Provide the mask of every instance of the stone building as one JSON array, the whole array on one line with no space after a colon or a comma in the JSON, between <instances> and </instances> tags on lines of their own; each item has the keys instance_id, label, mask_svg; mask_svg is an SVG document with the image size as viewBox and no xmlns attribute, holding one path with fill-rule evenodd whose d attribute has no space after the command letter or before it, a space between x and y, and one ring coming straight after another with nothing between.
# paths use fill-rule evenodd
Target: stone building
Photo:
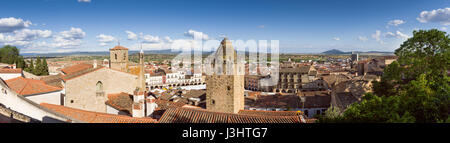
<instances>
[{"instance_id":1,"label":"stone building","mask_svg":"<svg viewBox=\"0 0 450 143\"><path fill-rule=\"evenodd\" d=\"M278 85L277 86L274 90L275 92L288 93L296 93L302 90L303 86L308 83L316 80L317 78L317 71L313 66L307 65L305 66L296 67L290 68L280 68Z\"/></svg>"},{"instance_id":2,"label":"stone building","mask_svg":"<svg viewBox=\"0 0 450 143\"><path fill-rule=\"evenodd\" d=\"M70 75L67 75L62 78L65 96L65 106L86 110L98 112L106 112L106 107L105 103L107 100L107 95L113 93L118 93L122 92L131 93L136 89L137 80L137 76L135 75L102 67L95 67L85 71L81 71Z\"/></svg>"},{"instance_id":3,"label":"stone building","mask_svg":"<svg viewBox=\"0 0 450 143\"><path fill-rule=\"evenodd\" d=\"M221 44L210 60L213 64L212 68L216 71L211 75L206 76L206 106L207 110L218 111L216 112L238 113L239 111L244 109L244 64L237 60L237 51L233 47L230 41L226 37L221 43Z\"/></svg>"},{"instance_id":4,"label":"stone building","mask_svg":"<svg viewBox=\"0 0 450 143\"><path fill-rule=\"evenodd\" d=\"M128 49L121 46L117 46L109 50L110 52L111 68L101 66L97 66L97 63L91 64L82 63L62 69L63 74L61 78L62 80L63 92L65 95L65 101L64 105L70 107L91 111L107 113L105 102L108 100L107 96L108 94L124 92L130 94L134 93L136 87L141 86L143 79L135 75L126 72L128 65Z\"/></svg>"},{"instance_id":5,"label":"stone building","mask_svg":"<svg viewBox=\"0 0 450 143\"><path fill-rule=\"evenodd\" d=\"M111 49L110 50L110 68L113 69L118 70L124 72L128 72L128 65L129 61L128 56L128 48L126 48L122 46L119 45Z\"/></svg>"}]
</instances>

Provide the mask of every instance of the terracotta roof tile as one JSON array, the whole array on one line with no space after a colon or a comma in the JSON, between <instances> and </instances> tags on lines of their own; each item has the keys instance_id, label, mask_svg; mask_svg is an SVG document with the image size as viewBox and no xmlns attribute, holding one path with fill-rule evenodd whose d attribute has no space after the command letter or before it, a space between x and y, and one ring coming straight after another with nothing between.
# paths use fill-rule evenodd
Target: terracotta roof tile
<instances>
[{"instance_id":1,"label":"terracotta roof tile","mask_svg":"<svg viewBox=\"0 0 450 143\"><path fill-rule=\"evenodd\" d=\"M92 64L80 63L82 64L77 64L72 66L61 69L61 70L64 74L69 75L80 72L86 70L93 68L93 65Z\"/></svg>"},{"instance_id":2,"label":"terracotta roof tile","mask_svg":"<svg viewBox=\"0 0 450 143\"><path fill-rule=\"evenodd\" d=\"M46 93L61 90L63 90L61 88L53 86L48 85L43 81L31 79L29 79L21 77L17 77L17 78L10 79L5 81L9 87L19 94L20 95L24 96L29 95L33 95L35 94Z\"/></svg>"},{"instance_id":3,"label":"terracotta roof tile","mask_svg":"<svg viewBox=\"0 0 450 143\"><path fill-rule=\"evenodd\" d=\"M252 115L269 116L298 116L304 114L300 111L264 111L248 110L241 110L237 113L243 115Z\"/></svg>"},{"instance_id":4,"label":"terracotta roof tile","mask_svg":"<svg viewBox=\"0 0 450 143\"><path fill-rule=\"evenodd\" d=\"M73 79L77 77L79 77L88 73L104 68L103 66L99 66L96 68L91 68L84 70L74 73L73 73L69 75L62 76L62 80L65 81Z\"/></svg>"},{"instance_id":5,"label":"terracotta roof tile","mask_svg":"<svg viewBox=\"0 0 450 143\"><path fill-rule=\"evenodd\" d=\"M20 68L15 69L3 68L4 69L0 69L0 73L22 73L22 69Z\"/></svg>"},{"instance_id":6,"label":"terracotta roof tile","mask_svg":"<svg viewBox=\"0 0 450 143\"><path fill-rule=\"evenodd\" d=\"M217 112L210 111L202 109L192 108L186 108L183 107L179 108L170 108L166 110L158 122L163 123L305 123L305 119L301 116L263 116L255 115L237 114Z\"/></svg>"},{"instance_id":7,"label":"terracotta roof tile","mask_svg":"<svg viewBox=\"0 0 450 143\"><path fill-rule=\"evenodd\" d=\"M132 95L122 92L123 93L109 94L108 95L108 99L106 102L106 104L120 111L124 111L129 113L130 114L132 113L132 109L131 108L133 103L133 99Z\"/></svg>"},{"instance_id":8,"label":"terracotta roof tile","mask_svg":"<svg viewBox=\"0 0 450 143\"><path fill-rule=\"evenodd\" d=\"M57 105L45 103L41 103L40 105L47 108L51 110L59 113L72 118L89 123L156 123L158 122L154 119L146 117L144 118L138 118L121 115L117 115L104 113L95 112L83 110Z\"/></svg>"},{"instance_id":9,"label":"terracotta roof tile","mask_svg":"<svg viewBox=\"0 0 450 143\"><path fill-rule=\"evenodd\" d=\"M113 48L109 50L127 50L129 49L122 46L118 45L120 46L116 46Z\"/></svg>"}]
</instances>

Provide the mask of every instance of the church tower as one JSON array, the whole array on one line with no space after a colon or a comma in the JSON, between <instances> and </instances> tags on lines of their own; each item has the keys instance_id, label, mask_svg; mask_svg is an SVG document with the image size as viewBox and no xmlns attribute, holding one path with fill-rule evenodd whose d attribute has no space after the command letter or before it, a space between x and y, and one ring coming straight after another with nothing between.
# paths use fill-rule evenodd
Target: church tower
<instances>
[{"instance_id":1,"label":"church tower","mask_svg":"<svg viewBox=\"0 0 450 143\"><path fill-rule=\"evenodd\" d=\"M128 72L128 48L126 48L122 46L118 45L111 49L110 50L110 68L113 69L118 70L124 72Z\"/></svg>"},{"instance_id":2,"label":"church tower","mask_svg":"<svg viewBox=\"0 0 450 143\"><path fill-rule=\"evenodd\" d=\"M213 65L214 73L206 77L206 106L207 110L222 112L233 113L238 113L239 111L244 109L244 74L240 71L243 70L243 61L237 61L237 53L228 39L224 38L219 47L212 57L211 61Z\"/></svg>"},{"instance_id":3,"label":"church tower","mask_svg":"<svg viewBox=\"0 0 450 143\"><path fill-rule=\"evenodd\" d=\"M145 79L145 75L144 70L145 72L144 57L144 52L142 48L142 46L139 54L139 68L140 72L139 70L138 88L140 88L140 91L146 91Z\"/></svg>"}]
</instances>

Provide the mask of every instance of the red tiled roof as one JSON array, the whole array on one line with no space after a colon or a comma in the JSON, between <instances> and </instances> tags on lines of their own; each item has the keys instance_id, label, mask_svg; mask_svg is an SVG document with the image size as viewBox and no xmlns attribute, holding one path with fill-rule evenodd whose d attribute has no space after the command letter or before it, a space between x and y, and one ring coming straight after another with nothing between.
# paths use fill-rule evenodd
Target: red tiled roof
<instances>
[{"instance_id":1,"label":"red tiled roof","mask_svg":"<svg viewBox=\"0 0 450 143\"><path fill-rule=\"evenodd\" d=\"M94 67L93 66L92 64L80 63L82 64L77 64L72 66L61 69L61 70L64 74L68 75L80 72Z\"/></svg>"},{"instance_id":2,"label":"red tiled roof","mask_svg":"<svg viewBox=\"0 0 450 143\"><path fill-rule=\"evenodd\" d=\"M48 85L43 81L31 79L29 79L21 77L17 77L17 78L10 79L5 81L9 87L19 94L23 96L36 94L45 93L61 90L63 90L61 88L53 86Z\"/></svg>"},{"instance_id":3,"label":"red tiled roof","mask_svg":"<svg viewBox=\"0 0 450 143\"><path fill-rule=\"evenodd\" d=\"M252 115L269 116L298 116L304 114L300 111L264 111L248 110L241 110L237 113L243 115Z\"/></svg>"},{"instance_id":4,"label":"red tiled roof","mask_svg":"<svg viewBox=\"0 0 450 143\"><path fill-rule=\"evenodd\" d=\"M155 103L158 105L157 110L166 110L170 108L174 108L186 106L184 105L187 105L181 102L174 102L165 100L155 99Z\"/></svg>"},{"instance_id":5,"label":"red tiled roof","mask_svg":"<svg viewBox=\"0 0 450 143\"><path fill-rule=\"evenodd\" d=\"M22 69L20 68L14 69L2 68L4 69L0 69L0 73L22 73Z\"/></svg>"},{"instance_id":6,"label":"red tiled roof","mask_svg":"<svg viewBox=\"0 0 450 143\"><path fill-rule=\"evenodd\" d=\"M67 81L71 79L73 79L77 77L79 77L88 73L104 68L103 66L99 66L96 68L91 68L84 70L68 75L62 77L62 78L63 81Z\"/></svg>"},{"instance_id":7,"label":"red tiled roof","mask_svg":"<svg viewBox=\"0 0 450 143\"><path fill-rule=\"evenodd\" d=\"M253 115L237 114L217 112L210 111L202 109L190 108L186 108L183 107L179 108L170 108L166 110L158 122L163 123L305 123L303 116L263 116Z\"/></svg>"},{"instance_id":8,"label":"red tiled roof","mask_svg":"<svg viewBox=\"0 0 450 143\"><path fill-rule=\"evenodd\" d=\"M131 114L132 113L132 109L131 108L133 103L133 99L132 95L122 92L120 93L112 94L108 94L108 99L106 102L106 104L116 109L121 111L125 111Z\"/></svg>"},{"instance_id":9,"label":"red tiled roof","mask_svg":"<svg viewBox=\"0 0 450 143\"><path fill-rule=\"evenodd\" d=\"M50 104L46 103L41 103L40 105L54 111L64 115L84 122L91 123L157 123L156 119L148 118L149 117L139 118L131 117L123 115L118 115L103 113L89 111L72 108L59 105Z\"/></svg>"},{"instance_id":10,"label":"red tiled roof","mask_svg":"<svg viewBox=\"0 0 450 143\"><path fill-rule=\"evenodd\" d=\"M129 49L122 46L118 45L120 46L116 46L113 48L109 50L127 50Z\"/></svg>"}]
</instances>

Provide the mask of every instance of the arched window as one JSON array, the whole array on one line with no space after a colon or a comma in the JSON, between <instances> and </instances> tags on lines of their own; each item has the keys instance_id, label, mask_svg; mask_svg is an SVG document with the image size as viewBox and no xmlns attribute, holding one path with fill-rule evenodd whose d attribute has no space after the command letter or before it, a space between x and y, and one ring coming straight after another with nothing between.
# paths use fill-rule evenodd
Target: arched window
<instances>
[{"instance_id":1,"label":"arched window","mask_svg":"<svg viewBox=\"0 0 450 143\"><path fill-rule=\"evenodd\" d=\"M124 53L123 56L123 60L126 60L126 53Z\"/></svg>"},{"instance_id":2,"label":"arched window","mask_svg":"<svg viewBox=\"0 0 450 143\"><path fill-rule=\"evenodd\" d=\"M101 93L99 92L103 92L103 85L101 81L98 81L96 85L96 92Z\"/></svg>"},{"instance_id":3,"label":"arched window","mask_svg":"<svg viewBox=\"0 0 450 143\"><path fill-rule=\"evenodd\" d=\"M117 54L115 54L115 58L117 61Z\"/></svg>"}]
</instances>

